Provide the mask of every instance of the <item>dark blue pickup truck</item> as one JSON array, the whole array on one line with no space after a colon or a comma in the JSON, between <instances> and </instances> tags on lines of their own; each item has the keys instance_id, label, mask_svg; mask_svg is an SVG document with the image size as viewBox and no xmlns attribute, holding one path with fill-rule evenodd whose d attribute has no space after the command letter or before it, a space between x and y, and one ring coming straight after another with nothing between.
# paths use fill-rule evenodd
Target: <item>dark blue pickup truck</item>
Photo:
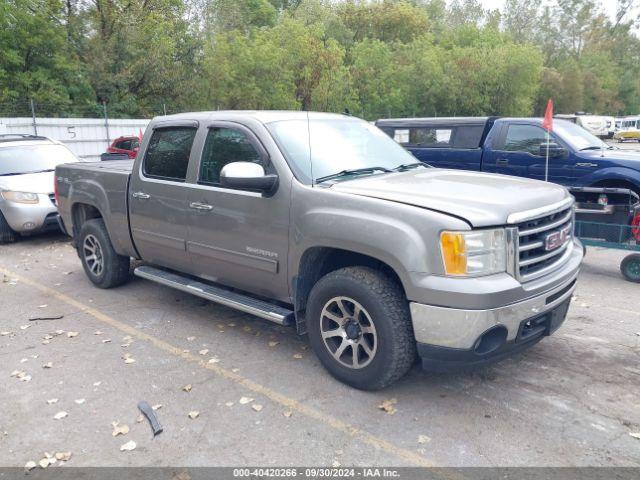
<instances>
[{"instance_id":1,"label":"dark blue pickup truck","mask_svg":"<svg viewBox=\"0 0 640 480\"><path fill-rule=\"evenodd\" d=\"M382 119L377 121L376 125L405 147L419 160L436 167L490 172L545 180L547 137L540 118L457 117L448 118ZM562 120L555 120L548 144L549 150L548 181L568 186L588 186L628 188L640 193L640 151L622 150L608 145L576 124Z\"/></svg>"}]
</instances>

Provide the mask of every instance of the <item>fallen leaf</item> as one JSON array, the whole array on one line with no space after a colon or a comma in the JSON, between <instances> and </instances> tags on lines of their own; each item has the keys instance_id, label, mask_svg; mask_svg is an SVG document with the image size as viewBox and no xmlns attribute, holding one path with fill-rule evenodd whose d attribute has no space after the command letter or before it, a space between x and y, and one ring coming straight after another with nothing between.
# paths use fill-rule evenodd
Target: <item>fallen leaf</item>
<instances>
[{"instance_id":1,"label":"fallen leaf","mask_svg":"<svg viewBox=\"0 0 640 480\"><path fill-rule=\"evenodd\" d=\"M632 436L632 437L640 440L640 432L630 432L629 435Z\"/></svg>"},{"instance_id":2,"label":"fallen leaf","mask_svg":"<svg viewBox=\"0 0 640 480\"><path fill-rule=\"evenodd\" d=\"M64 418L68 416L68 413L65 411L61 411L57 413L56 413L53 418L57 420L63 419Z\"/></svg>"},{"instance_id":3,"label":"fallen leaf","mask_svg":"<svg viewBox=\"0 0 640 480\"><path fill-rule=\"evenodd\" d=\"M234 373L236 373L240 371L240 369L238 368L232 368L231 372L232 371Z\"/></svg>"},{"instance_id":4,"label":"fallen leaf","mask_svg":"<svg viewBox=\"0 0 640 480\"><path fill-rule=\"evenodd\" d=\"M95 335L102 335L103 333L104 332L97 330L99 331L95 331L94 334Z\"/></svg>"},{"instance_id":5,"label":"fallen leaf","mask_svg":"<svg viewBox=\"0 0 640 480\"><path fill-rule=\"evenodd\" d=\"M80 332L70 331L66 333L68 338L72 338L78 336Z\"/></svg>"},{"instance_id":6,"label":"fallen leaf","mask_svg":"<svg viewBox=\"0 0 640 480\"><path fill-rule=\"evenodd\" d=\"M157 410L161 409L163 405L161 404L157 404L152 406L152 410L156 411Z\"/></svg>"},{"instance_id":7,"label":"fallen leaf","mask_svg":"<svg viewBox=\"0 0 640 480\"><path fill-rule=\"evenodd\" d=\"M25 330L31 327L31 325L27 324L28 325L24 325L20 326L21 331L22 330Z\"/></svg>"},{"instance_id":8,"label":"fallen leaf","mask_svg":"<svg viewBox=\"0 0 640 480\"><path fill-rule=\"evenodd\" d=\"M136 447L137 446L135 441L132 440L124 444L120 447L120 451L131 451L135 449Z\"/></svg>"},{"instance_id":9,"label":"fallen leaf","mask_svg":"<svg viewBox=\"0 0 640 480\"><path fill-rule=\"evenodd\" d=\"M136 362L137 361L133 358L129 357L127 357L124 362L126 364L131 364Z\"/></svg>"},{"instance_id":10,"label":"fallen leaf","mask_svg":"<svg viewBox=\"0 0 640 480\"><path fill-rule=\"evenodd\" d=\"M48 345L50 342L50 340L43 340L41 343L44 345Z\"/></svg>"},{"instance_id":11,"label":"fallen leaf","mask_svg":"<svg viewBox=\"0 0 640 480\"><path fill-rule=\"evenodd\" d=\"M425 435L419 435L418 438L418 443L423 444L427 443L431 441L431 438Z\"/></svg>"},{"instance_id":12,"label":"fallen leaf","mask_svg":"<svg viewBox=\"0 0 640 480\"><path fill-rule=\"evenodd\" d=\"M192 419L196 419L201 414L197 411L192 411L187 415Z\"/></svg>"},{"instance_id":13,"label":"fallen leaf","mask_svg":"<svg viewBox=\"0 0 640 480\"><path fill-rule=\"evenodd\" d=\"M190 392L192 389L192 385L190 384L188 384L184 386L183 385L182 390L186 392Z\"/></svg>"},{"instance_id":14,"label":"fallen leaf","mask_svg":"<svg viewBox=\"0 0 640 480\"><path fill-rule=\"evenodd\" d=\"M44 458L39 461L39 466L44 469L48 467L49 465L49 460L48 458Z\"/></svg>"},{"instance_id":15,"label":"fallen leaf","mask_svg":"<svg viewBox=\"0 0 640 480\"><path fill-rule=\"evenodd\" d=\"M84 404L86 400L83 398L79 398L81 399L75 399L74 402L79 405Z\"/></svg>"},{"instance_id":16,"label":"fallen leaf","mask_svg":"<svg viewBox=\"0 0 640 480\"><path fill-rule=\"evenodd\" d=\"M203 349L198 352L198 353L203 356L208 354L209 350L210 349Z\"/></svg>"},{"instance_id":17,"label":"fallen leaf","mask_svg":"<svg viewBox=\"0 0 640 480\"><path fill-rule=\"evenodd\" d=\"M258 412L260 412L263 408L263 406L259 404L253 404L251 408L255 411Z\"/></svg>"},{"instance_id":18,"label":"fallen leaf","mask_svg":"<svg viewBox=\"0 0 640 480\"><path fill-rule=\"evenodd\" d=\"M57 335L55 336L62 335L64 332L64 330L59 329L54 332Z\"/></svg>"},{"instance_id":19,"label":"fallen leaf","mask_svg":"<svg viewBox=\"0 0 640 480\"><path fill-rule=\"evenodd\" d=\"M208 363L210 364L214 364L219 363L220 360L216 357L212 357L214 358L209 359Z\"/></svg>"},{"instance_id":20,"label":"fallen leaf","mask_svg":"<svg viewBox=\"0 0 640 480\"><path fill-rule=\"evenodd\" d=\"M54 404L58 402L58 399L57 398L53 398L48 400L47 399L47 404L52 405L50 404Z\"/></svg>"},{"instance_id":21,"label":"fallen leaf","mask_svg":"<svg viewBox=\"0 0 640 480\"><path fill-rule=\"evenodd\" d=\"M246 332L250 332L252 331L251 327L247 326L246 326L242 328L244 329L243 330Z\"/></svg>"},{"instance_id":22,"label":"fallen leaf","mask_svg":"<svg viewBox=\"0 0 640 480\"><path fill-rule=\"evenodd\" d=\"M337 468L341 466L341 464L336 460L332 463L332 467L335 468Z\"/></svg>"},{"instance_id":23,"label":"fallen leaf","mask_svg":"<svg viewBox=\"0 0 640 480\"><path fill-rule=\"evenodd\" d=\"M72 453L70 452L56 452L55 454L55 458L60 461L68 461L71 457Z\"/></svg>"},{"instance_id":24,"label":"fallen leaf","mask_svg":"<svg viewBox=\"0 0 640 480\"><path fill-rule=\"evenodd\" d=\"M124 435L128 434L130 429L129 429L128 425L120 425L119 422L112 422L113 431L112 432L112 436Z\"/></svg>"},{"instance_id":25,"label":"fallen leaf","mask_svg":"<svg viewBox=\"0 0 640 480\"><path fill-rule=\"evenodd\" d=\"M46 308L49 306L46 304L42 304L44 305L39 305L38 309L39 308Z\"/></svg>"},{"instance_id":26,"label":"fallen leaf","mask_svg":"<svg viewBox=\"0 0 640 480\"><path fill-rule=\"evenodd\" d=\"M298 359L302 359L303 357L304 356L300 353L297 353L293 355L293 358Z\"/></svg>"},{"instance_id":27,"label":"fallen leaf","mask_svg":"<svg viewBox=\"0 0 640 480\"><path fill-rule=\"evenodd\" d=\"M20 361L20 363L24 363L28 361L28 359L26 358L22 358Z\"/></svg>"},{"instance_id":28,"label":"fallen leaf","mask_svg":"<svg viewBox=\"0 0 640 480\"><path fill-rule=\"evenodd\" d=\"M228 407L230 407L234 405L234 402L228 401L230 402L226 402L225 405Z\"/></svg>"},{"instance_id":29,"label":"fallen leaf","mask_svg":"<svg viewBox=\"0 0 640 480\"><path fill-rule=\"evenodd\" d=\"M98 382L94 382L93 385L94 386L96 387L101 385L102 382L100 381L96 381Z\"/></svg>"},{"instance_id":30,"label":"fallen leaf","mask_svg":"<svg viewBox=\"0 0 640 480\"><path fill-rule=\"evenodd\" d=\"M189 341L192 341L196 339L196 337L194 336L189 336L191 337L187 337L188 342Z\"/></svg>"},{"instance_id":31,"label":"fallen leaf","mask_svg":"<svg viewBox=\"0 0 640 480\"><path fill-rule=\"evenodd\" d=\"M49 369L53 367L53 363L52 362L48 362L44 364L41 366L45 369Z\"/></svg>"},{"instance_id":32,"label":"fallen leaf","mask_svg":"<svg viewBox=\"0 0 640 480\"><path fill-rule=\"evenodd\" d=\"M290 418L291 417L293 412L290 410L286 410L288 411L283 412L283 416L287 418Z\"/></svg>"},{"instance_id":33,"label":"fallen leaf","mask_svg":"<svg viewBox=\"0 0 640 480\"><path fill-rule=\"evenodd\" d=\"M7 331L2 331L1 333L0 331L0 336L6 336L11 334L11 332Z\"/></svg>"},{"instance_id":34,"label":"fallen leaf","mask_svg":"<svg viewBox=\"0 0 640 480\"><path fill-rule=\"evenodd\" d=\"M102 340L102 343L110 343L111 341L111 339L106 339Z\"/></svg>"},{"instance_id":35,"label":"fallen leaf","mask_svg":"<svg viewBox=\"0 0 640 480\"><path fill-rule=\"evenodd\" d=\"M274 347L278 345L280 343L276 341L269 341L268 343L269 347Z\"/></svg>"},{"instance_id":36,"label":"fallen leaf","mask_svg":"<svg viewBox=\"0 0 640 480\"><path fill-rule=\"evenodd\" d=\"M397 410L394 406L397 402L398 401L394 398L393 398L389 400L385 400L377 407L380 409L391 415L395 414Z\"/></svg>"},{"instance_id":37,"label":"fallen leaf","mask_svg":"<svg viewBox=\"0 0 640 480\"><path fill-rule=\"evenodd\" d=\"M132 337L129 335L122 337L122 341L129 343L133 341L133 337Z\"/></svg>"},{"instance_id":38,"label":"fallen leaf","mask_svg":"<svg viewBox=\"0 0 640 480\"><path fill-rule=\"evenodd\" d=\"M14 370L10 375L10 377L16 377L22 373L24 373L18 370Z\"/></svg>"},{"instance_id":39,"label":"fallen leaf","mask_svg":"<svg viewBox=\"0 0 640 480\"><path fill-rule=\"evenodd\" d=\"M244 405L254 401L254 399L249 397L244 397L243 395L239 401L240 404Z\"/></svg>"},{"instance_id":40,"label":"fallen leaf","mask_svg":"<svg viewBox=\"0 0 640 480\"><path fill-rule=\"evenodd\" d=\"M18 375L18 379L23 382L27 382L31 381L32 377L32 376L27 374L23 372L20 372L22 373Z\"/></svg>"},{"instance_id":41,"label":"fallen leaf","mask_svg":"<svg viewBox=\"0 0 640 480\"><path fill-rule=\"evenodd\" d=\"M43 339L46 340L50 340L54 338L52 335L48 334L44 336Z\"/></svg>"},{"instance_id":42,"label":"fallen leaf","mask_svg":"<svg viewBox=\"0 0 640 480\"><path fill-rule=\"evenodd\" d=\"M139 415L136 420L137 423L140 423L144 421L144 417L143 414L139 414Z\"/></svg>"},{"instance_id":43,"label":"fallen leaf","mask_svg":"<svg viewBox=\"0 0 640 480\"><path fill-rule=\"evenodd\" d=\"M29 471L34 469L37 466L36 462L32 461L28 461L25 465L25 470Z\"/></svg>"}]
</instances>

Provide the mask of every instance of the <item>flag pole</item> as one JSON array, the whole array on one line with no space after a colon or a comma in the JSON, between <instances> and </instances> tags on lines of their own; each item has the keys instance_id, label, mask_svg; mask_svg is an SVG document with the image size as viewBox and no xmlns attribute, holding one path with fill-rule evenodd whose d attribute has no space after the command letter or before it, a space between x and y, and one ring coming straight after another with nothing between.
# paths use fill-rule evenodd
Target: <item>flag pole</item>
<instances>
[{"instance_id":1,"label":"flag pole","mask_svg":"<svg viewBox=\"0 0 640 480\"><path fill-rule=\"evenodd\" d=\"M545 181L548 181L549 157L549 147L550 137L549 132L550 131L546 130L546 151L545 172Z\"/></svg>"}]
</instances>

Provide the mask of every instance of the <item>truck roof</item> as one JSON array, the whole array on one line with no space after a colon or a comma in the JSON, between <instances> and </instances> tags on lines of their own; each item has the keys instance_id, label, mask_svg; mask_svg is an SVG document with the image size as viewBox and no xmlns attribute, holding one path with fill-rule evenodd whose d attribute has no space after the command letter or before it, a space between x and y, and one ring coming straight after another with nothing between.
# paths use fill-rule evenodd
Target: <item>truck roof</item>
<instances>
[{"instance_id":1,"label":"truck roof","mask_svg":"<svg viewBox=\"0 0 640 480\"><path fill-rule=\"evenodd\" d=\"M296 111L258 110L222 110L220 111L190 112L164 116L155 117L154 120L194 120L198 121L217 120L227 120L231 118L242 119L254 119L262 123L268 123L277 121L288 120L306 119L308 117L312 119L345 119L350 117L341 114L318 112Z\"/></svg>"},{"instance_id":2,"label":"truck roof","mask_svg":"<svg viewBox=\"0 0 640 480\"><path fill-rule=\"evenodd\" d=\"M463 126L474 125L482 125L486 124L488 120L495 117L421 117L419 118L398 118L380 119L376 121L376 125L381 126L438 126L442 125L451 126L455 126L459 125Z\"/></svg>"}]
</instances>

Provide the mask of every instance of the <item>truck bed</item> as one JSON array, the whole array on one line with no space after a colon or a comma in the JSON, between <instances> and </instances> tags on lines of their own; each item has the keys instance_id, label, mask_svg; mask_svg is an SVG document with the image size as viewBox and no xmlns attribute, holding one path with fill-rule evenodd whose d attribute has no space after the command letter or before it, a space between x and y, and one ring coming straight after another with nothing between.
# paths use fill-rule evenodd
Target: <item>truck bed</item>
<instances>
[{"instance_id":1,"label":"truck bed","mask_svg":"<svg viewBox=\"0 0 640 480\"><path fill-rule=\"evenodd\" d=\"M130 235L128 213L128 189L130 176L133 168L134 160L118 160L112 161L77 163L61 165L56 168L56 182L58 190L58 209L67 231L70 235L74 235L74 212L79 208L94 208L99 211L108 228L114 248L120 254L136 257L135 249Z\"/></svg>"}]
</instances>

